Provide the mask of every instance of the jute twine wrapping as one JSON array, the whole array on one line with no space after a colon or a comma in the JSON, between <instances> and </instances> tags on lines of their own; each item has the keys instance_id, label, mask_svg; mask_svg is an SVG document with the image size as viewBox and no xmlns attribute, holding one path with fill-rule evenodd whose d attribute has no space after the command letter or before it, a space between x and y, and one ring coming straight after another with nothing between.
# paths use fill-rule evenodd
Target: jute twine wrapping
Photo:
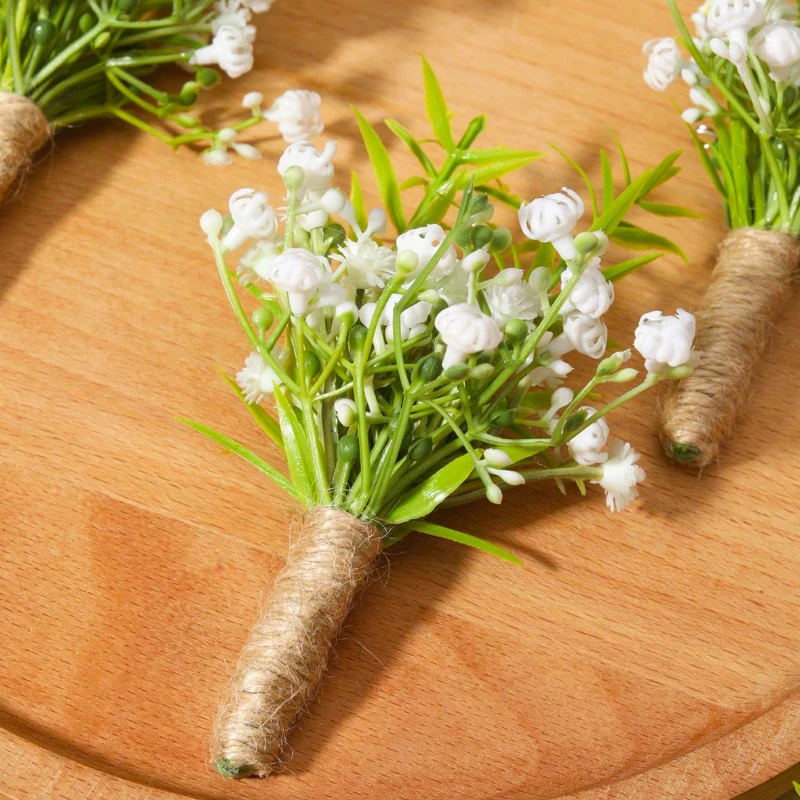
<instances>
[{"instance_id":1,"label":"jute twine wrapping","mask_svg":"<svg viewBox=\"0 0 800 800\"><path fill-rule=\"evenodd\" d=\"M381 548L381 535L378 530L345 512L320 506L304 519L290 545L287 562L276 578L271 596L241 653L227 701L219 710L212 745L212 760L216 769L226 777L267 776L276 767L288 733L296 718L311 699L326 668L331 648L357 591L367 582Z\"/></svg>"},{"instance_id":2,"label":"jute twine wrapping","mask_svg":"<svg viewBox=\"0 0 800 800\"><path fill-rule=\"evenodd\" d=\"M34 155L48 140L50 134L46 118L37 106L27 98L17 94L0 92L0 201L6 198L18 177L23 176L29 169Z\"/></svg>"},{"instance_id":3,"label":"jute twine wrapping","mask_svg":"<svg viewBox=\"0 0 800 800\"><path fill-rule=\"evenodd\" d=\"M661 409L660 435L667 453L677 460L702 467L717 457L721 442L732 430L737 414L747 399L753 367L763 352L774 317L790 290L790 281L800 261L800 243L792 235L749 228L732 230L721 244L711 285L704 300L704 308L697 317L696 349L701 361L692 375L671 388Z\"/></svg>"}]
</instances>

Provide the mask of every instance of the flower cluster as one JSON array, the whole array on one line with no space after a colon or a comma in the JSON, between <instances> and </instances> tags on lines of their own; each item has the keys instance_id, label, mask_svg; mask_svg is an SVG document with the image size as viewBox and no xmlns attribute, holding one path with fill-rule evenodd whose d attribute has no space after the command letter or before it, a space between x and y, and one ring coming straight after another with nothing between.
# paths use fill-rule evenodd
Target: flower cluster
<instances>
[{"instance_id":1,"label":"flower cluster","mask_svg":"<svg viewBox=\"0 0 800 800\"><path fill-rule=\"evenodd\" d=\"M609 242L601 230L574 234L585 208L579 195L569 188L519 206L520 228L528 238L553 245L562 257L560 274L543 267L529 270L503 263L511 232L489 225L493 210L486 195L465 191L457 221L449 231L437 222L402 231L393 243L385 240L386 214L379 207L363 217L339 189L333 188L335 143L329 142L321 151L305 140L288 146L277 166L287 189L284 232L265 193L246 188L232 194L228 218L209 210L200 220L231 296L235 298L227 266L230 252L243 248L236 271L261 301L250 325L245 321L254 349L236 379L245 401L256 404L275 394L282 430L304 427L312 432L305 467L329 495L322 498L354 513L393 521L416 480L437 474L444 456L463 450L468 465L460 485L454 487L445 503L463 502L480 493L499 504L504 488L544 477L596 482L605 489L610 509L622 509L635 497L644 473L630 444L612 443L605 415L622 401L618 399L598 410L583 402L602 385L632 381L637 372L625 366L631 351L606 356L607 330L602 318L614 300L614 285L604 276L601 259ZM682 310L673 318L654 311L642 317L634 345L646 359L647 376L624 400L664 378L685 374L692 360L693 317ZM591 381L578 392L561 385L572 369L571 354L602 360Z\"/></svg>"}]
</instances>

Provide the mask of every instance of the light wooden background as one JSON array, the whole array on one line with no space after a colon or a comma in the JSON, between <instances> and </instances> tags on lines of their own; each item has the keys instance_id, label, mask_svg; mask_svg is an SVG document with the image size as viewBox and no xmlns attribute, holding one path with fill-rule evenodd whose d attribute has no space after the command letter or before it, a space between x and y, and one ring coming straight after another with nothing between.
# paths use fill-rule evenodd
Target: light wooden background
<instances>
[{"instance_id":1,"label":"light wooden background","mask_svg":"<svg viewBox=\"0 0 800 800\"><path fill-rule=\"evenodd\" d=\"M277 202L280 187L273 165L282 144L268 139L265 160L212 171L190 151L173 154L157 141L121 126L101 123L58 137L54 154L39 165L19 199L0 212L0 613L0 793L16 800L203 798L470 800L574 797L583 800L721 800L751 788L800 760L800 532L797 496L800 370L797 357L800 303L794 302L780 321L746 419L721 461L701 478L666 463L653 436L654 396L618 414L612 428L642 451L648 478L641 501L625 515L610 515L596 490L586 502L546 485L509 494L500 512L484 503L439 518L508 546L525 558L524 570L428 537L410 537L352 614L320 697L291 740L296 752L285 773L267 782L226 783L206 767L208 733L219 692L271 576L284 558L290 504L257 473L173 421L181 413L242 438L279 463L213 369L236 370L248 351L225 302L197 225L199 214L245 184L265 187ZM438 69L459 127L481 111L492 115L486 142L538 148L555 141L598 175L597 151L618 131L637 170L687 141L666 97L651 93L641 81L641 42L672 31L662 0L409 0L398 2L279 0L259 31L256 72L217 91L220 106L256 88L271 97L287 88L310 87L323 93L329 135L340 141L339 175L359 167L375 197L348 103L355 103L375 123L388 113L423 134L419 51ZM680 182L661 199L691 204L708 218L661 225L692 255L689 267L670 257L622 286L611 323L612 337L625 340L642 310L697 306L723 226L718 203L689 148ZM575 180L554 155L516 178L513 189L531 197ZM391 143L405 175L413 164Z\"/></svg>"}]
</instances>

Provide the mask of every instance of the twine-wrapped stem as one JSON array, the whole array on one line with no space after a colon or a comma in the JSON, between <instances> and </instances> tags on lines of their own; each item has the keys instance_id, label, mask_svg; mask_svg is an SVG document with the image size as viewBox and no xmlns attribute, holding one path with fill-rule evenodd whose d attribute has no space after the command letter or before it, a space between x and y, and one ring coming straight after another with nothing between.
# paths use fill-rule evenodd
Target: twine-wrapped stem
<instances>
[{"instance_id":1,"label":"twine-wrapped stem","mask_svg":"<svg viewBox=\"0 0 800 800\"><path fill-rule=\"evenodd\" d=\"M0 92L0 202L6 197L19 177L25 174L30 167L34 155L47 141L50 135L47 120L39 108L31 101L25 97L17 94Z\"/></svg>"},{"instance_id":2,"label":"twine-wrapped stem","mask_svg":"<svg viewBox=\"0 0 800 800\"><path fill-rule=\"evenodd\" d=\"M212 748L212 761L216 769L226 777L265 776L274 770L293 722L311 699L326 668L331 647L357 592L368 580L381 547L381 534L377 529L345 512L327 507L318 507L303 520L291 542L286 564L276 577L270 598L243 648L227 699L218 712Z\"/></svg>"},{"instance_id":3,"label":"twine-wrapped stem","mask_svg":"<svg viewBox=\"0 0 800 800\"><path fill-rule=\"evenodd\" d=\"M679 461L702 467L717 457L721 442L731 432L737 415L747 398L753 368L764 350L773 319L789 292L791 279L800 261L800 242L789 234L752 228L731 230L720 247L711 285L704 299L704 307L697 316L696 348L701 361L691 376L671 388L661 408L660 434L666 453Z\"/></svg>"}]
</instances>

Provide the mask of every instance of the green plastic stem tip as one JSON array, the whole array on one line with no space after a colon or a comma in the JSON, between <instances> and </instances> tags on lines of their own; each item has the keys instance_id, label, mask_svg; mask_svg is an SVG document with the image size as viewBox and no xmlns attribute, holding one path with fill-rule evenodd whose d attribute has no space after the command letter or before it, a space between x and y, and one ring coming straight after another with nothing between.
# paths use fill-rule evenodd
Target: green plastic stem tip
<instances>
[{"instance_id":1,"label":"green plastic stem tip","mask_svg":"<svg viewBox=\"0 0 800 800\"><path fill-rule=\"evenodd\" d=\"M681 443L673 441L666 441L664 444L664 450L669 457L675 460L686 463L692 462L697 460L701 457L702 453L701 449L694 445Z\"/></svg>"},{"instance_id":2,"label":"green plastic stem tip","mask_svg":"<svg viewBox=\"0 0 800 800\"><path fill-rule=\"evenodd\" d=\"M235 779L246 777L251 774L251 769L248 765L238 764L226 758L222 758L217 760L214 765L215 770L224 777Z\"/></svg>"}]
</instances>

